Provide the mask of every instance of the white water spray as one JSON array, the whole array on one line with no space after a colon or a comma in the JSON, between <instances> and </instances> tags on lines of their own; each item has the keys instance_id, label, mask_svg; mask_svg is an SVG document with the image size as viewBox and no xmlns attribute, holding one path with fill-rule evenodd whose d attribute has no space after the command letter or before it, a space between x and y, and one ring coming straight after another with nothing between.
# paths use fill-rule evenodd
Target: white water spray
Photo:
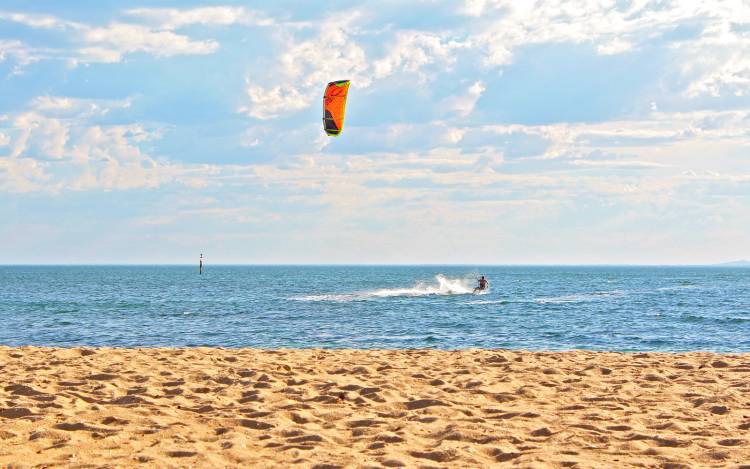
<instances>
[{"instance_id":1,"label":"white water spray","mask_svg":"<svg viewBox=\"0 0 750 469\"><path fill-rule=\"evenodd\" d=\"M449 278L439 274L434 277L435 283L418 282L411 287L406 288L384 289L347 294L312 295L294 298L301 301L332 301L343 302L376 298L399 297L415 297L435 295L443 296L446 295L458 295L473 294L476 283L475 278Z\"/></svg>"}]
</instances>

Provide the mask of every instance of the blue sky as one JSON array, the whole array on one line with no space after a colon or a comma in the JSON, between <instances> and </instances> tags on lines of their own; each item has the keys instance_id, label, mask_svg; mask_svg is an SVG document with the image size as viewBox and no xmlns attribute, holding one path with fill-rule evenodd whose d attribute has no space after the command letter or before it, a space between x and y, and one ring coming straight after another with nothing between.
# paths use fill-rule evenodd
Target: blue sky
<instances>
[{"instance_id":1,"label":"blue sky","mask_svg":"<svg viewBox=\"0 0 750 469\"><path fill-rule=\"evenodd\" d=\"M5 1L0 8L0 221L4 263L190 263L202 252L213 263L708 263L750 257L750 7L745 1L559 1L513 2L496 0L327 2L324 7L308 2L99 2ZM352 79L345 130L340 138L325 138L321 123L321 96L326 82Z\"/></svg>"}]
</instances>

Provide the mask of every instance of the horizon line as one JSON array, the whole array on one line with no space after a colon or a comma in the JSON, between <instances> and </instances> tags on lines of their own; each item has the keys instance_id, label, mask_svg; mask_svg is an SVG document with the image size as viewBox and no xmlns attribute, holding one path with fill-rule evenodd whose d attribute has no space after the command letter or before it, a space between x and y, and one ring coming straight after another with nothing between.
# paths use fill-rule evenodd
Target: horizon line
<instances>
[{"instance_id":1,"label":"horizon line","mask_svg":"<svg viewBox=\"0 0 750 469\"><path fill-rule=\"evenodd\" d=\"M723 267L742 266L743 262L750 266L750 261L740 260L735 261L712 263L656 263L652 264L630 263L503 263L374 263L208 263L204 262L204 267L208 266L269 267L279 266L302 267L350 266L355 267L417 267L421 266L460 267L550 267L677 267ZM0 263L0 267L29 267L38 266L42 267L109 266L115 267L120 266L139 266L143 267L154 266L170 266L177 267L198 266L198 262L192 263L138 263L95 262L91 263Z\"/></svg>"}]
</instances>

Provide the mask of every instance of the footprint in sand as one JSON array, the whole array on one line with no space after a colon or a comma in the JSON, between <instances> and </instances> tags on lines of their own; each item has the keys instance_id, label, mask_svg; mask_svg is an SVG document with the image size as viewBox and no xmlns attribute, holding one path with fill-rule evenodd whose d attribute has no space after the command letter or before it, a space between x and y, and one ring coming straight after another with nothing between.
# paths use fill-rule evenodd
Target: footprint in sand
<instances>
[{"instance_id":1,"label":"footprint in sand","mask_svg":"<svg viewBox=\"0 0 750 469\"><path fill-rule=\"evenodd\" d=\"M404 438L400 436L393 434L380 434L375 437L375 440L379 442L391 444L404 442Z\"/></svg>"},{"instance_id":2,"label":"footprint in sand","mask_svg":"<svg viewBox=\"0 0 750 469\"><path fill-rule=\"evenodd\" d=\"M404 402L404 406L409 410L417 410L435 406L448 406L450 405L440 400L434 399L421 399L417 400Z\"/></svg>"},{"instance_id":3,"label":"footprint in sand","mask_svg":"<svg viewBox=\"0 0 750 469\"><path fill-rule=\"evenodd\" d=\"M5 387L4 390L14 395L21 396L36 396L45 394L32 388L28 386L19 384L10 385Z\"/></svg>"},{"instance_id":4,"label":"footprint in sand","mask_svg":"<svg viewBox=\"0 0 750 469\"><path fill-rule=\"evenodd\" d=\"M256 430L267 430L275 427L273 426L275 425L251 419L239 419L238 424L239 425L245 428L248 428Z\"/></svg>"},{"instance_id":5,"label":"footprint in sand","mask_svg":"<svg viewBox=\"0 0 750 469\"><path fill-rule=\"evenodd\" d=\"M108 416L101 420L101 423L105 425L126 425L130 422L128 420L120 419L113 416Z\"/></svg>"},{"instance_id":6,"label":"footprint in sand","mask_svg":"<svg viewBox=\"0 0 750 469\"><path fill-rule=\"evenodd\" d=\"M722 446L744 446L746 443L746 441L742 439L737 439L733 438L731 439L727 439L719 440L717 443Z\"/></svg>"},{"instance_id":7,"label":"footprint in sand","mask_svg":"<svg viewBox=\"0 0 750 469\"><path fill-rule=\"evenodd\" d=\"M533 431L530 434L535 437L547 437L552 435L553 434L548 428L544 427Z\"/></svg>"},{"instance_id":8,"label":"footprint in sand","mask_svg":"<svg viewBox=\"0 0 750 469\"><path fill-rule=\"evenodd\" d=\"M437 462L449 462L457 458L456 450L446 450L444 451L410 451L409 454L415 458L426 459L431 460Z\"/></svg>"},{"instance_id":9,"label":"footprint in sand","mask_svg":"<svg viewBox=\"0 0 750 469\"><path fill-rule=\"evenodd\" d=\"M30 417L34 415L30 409L21 407L11 407L13 408L0 409L0 417L10 419L17 419L21 418Z\"/></svg>"},{"instance_id":10,"label":"footprint in sand","mask_svg":"<svg viewBox=\"0 0 750 469\"><path fill-rule=\"evenodd\" d=\"M55 429L66 431L83 431L105 433L110 433L117 432L118 430L96 427L91 426L80 422L76 423L64 423L66 422L53 425Z\"/></svg>"},{"instance_id":11,"label":"footprint in sand","mask_svg":"<svg viewBox=\"0 0 750 469\"><path fill-rule=\"evenodd\" d=\"M487 452L490 456L494 458L498 462L507 462L522 456L522 453L518 452L510 451L504 451L498 448L490 448Z\"/></svg>"},{"instance_id":12,"label":"footprint in sand","mask_svg":"<svg viewBox=\"0 0 750 469\"><path fill-rule=\"evenodd\" d=\"M176 458L180 458L193 457L197 455L197 452L187 451L170 451L166 453L169 457Z\"/></svg>"},{"instance_id":13,"label":"footprint in sand","mask_svg":"<svg viewBox=\"0 0 750 469\"><path fill-rule=\"evenodd\" d=\"M118 375L106 373L101 373L97 374L93 374L86 377L85 379L99 381L108 381L113 380L119 377Z\"/></svg>"},{"instance_id":14,"label":"footprint in sand","mask_svg":"<svg viewBox=\"0 0 750 469\"><path fill-rule=\"evenodd\" d=\"M398 460L392 459L389 459L381 461L381 464L386 467L406 467L406 465L402 462Z\"/></svg>"}]
</instances>

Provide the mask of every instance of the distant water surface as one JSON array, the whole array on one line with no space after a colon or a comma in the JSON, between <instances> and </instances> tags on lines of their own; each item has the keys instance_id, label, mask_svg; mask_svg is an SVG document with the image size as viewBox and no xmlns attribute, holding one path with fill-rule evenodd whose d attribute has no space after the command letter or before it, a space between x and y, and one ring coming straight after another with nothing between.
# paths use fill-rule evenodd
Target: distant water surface
<instances>
[{"instance_id":1,"label":"distant water surface","mask_svg":"<svg viewBox=\"0 0 750 469\"><path fill-rule=\"evenodd\" d=\"M454 349L471 347L546 350L581 349L629 351L750 351L750 269L698 267L518 267L404 266L211 266L199 277L196 268L183 266L4 266L0 268L0 345L98 346L153 347L170 346L374 348L431 348ZM489 293L474 296L471 292L479 274L487 276L492 284Z\"/></svg>"}]
</instances>

